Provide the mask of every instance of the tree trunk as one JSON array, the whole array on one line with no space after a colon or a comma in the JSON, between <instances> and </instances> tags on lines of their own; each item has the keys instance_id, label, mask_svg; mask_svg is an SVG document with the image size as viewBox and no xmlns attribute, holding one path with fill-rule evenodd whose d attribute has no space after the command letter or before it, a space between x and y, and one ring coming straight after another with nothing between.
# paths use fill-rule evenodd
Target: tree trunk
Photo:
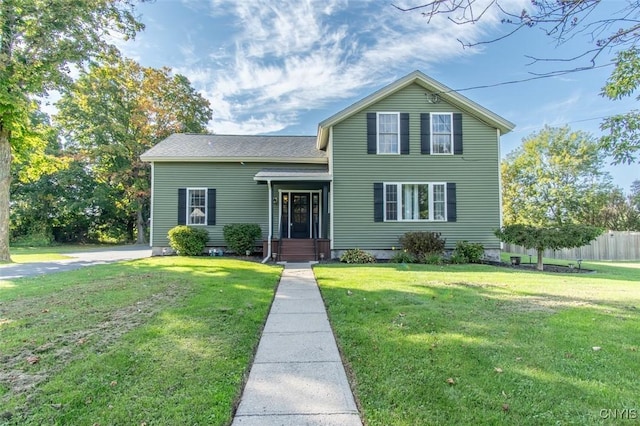
<instances>
[{"instance_id":1,"label":"tree trunk","mask_svg":"<svg viewBox=\"0 0 640 426\"><path fill-rule=\"evenodd\" d=\"M11 171L11 154L10 135L9 131L3 128L0 123L0 261L11 261L9 245L10 231L10 193Z\"/></svg>"},{"instance_id":2,"label":"tree trunk","mask_svg":"<svg viewBox=\"0 0 640 426\"><path fill-rule=\"evenodd\" d=\"M147 244L146 237L146 229L145 222L143 216L142 209L141 205L137 212L136 228L137 234L136 244Z\"/></svg>"},{"instance_id":3,"label":"tree trunk","mask_svg":"<svg viewBox=\"0 0 640 426\"><path fill-rule=\"evenodd\" d=\"M543 259L544 249L537 249L537 265L536 269L540 271L543 271Z\"/></svg>"}]
</instances>

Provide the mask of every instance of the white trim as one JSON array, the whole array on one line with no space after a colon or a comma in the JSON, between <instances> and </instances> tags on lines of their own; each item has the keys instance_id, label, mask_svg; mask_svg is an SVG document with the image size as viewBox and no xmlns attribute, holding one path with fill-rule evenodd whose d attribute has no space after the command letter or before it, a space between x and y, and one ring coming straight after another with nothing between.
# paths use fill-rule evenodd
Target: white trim
<instances>
[{"instance_id":1,"label":"white trim","mask_svg":"<svg viewBox=\"0 0 640 426\"><path fill-rule=\"evenodd\" d=\"M497 135L498 157L498 170L499 196L499 219L500 217L499 224L501 229L503 226L503 199L502 195L503 193L503 186L501 170L501 149L500 138L501 136L500 129L496 129Z\"/></svg>"},{"instance_id":2,"label":"white trim","mask_svg":"<svg viewBox=\"0 0 640 426\"><path fill-rule=\"evenodd\" d=\"M155 174L155 166L154 168L155 163L151 162L151 184L150 207L150 216L149 237L150 235L149 242L149 246L153 248L153 235L154 219L153 221L154 215L154 196L155 190L154 192Z\"/></svg>"},{"instance_id":3,"label":"white trim","mask_svg":"<svg viewBox=\"0 0 640 426\"><path fill-rule=\"evenodd\" d=\"M379 112L376 112L376 155L400 155L401 151L401 125L400 112L388 112L383 111ZM380 152L380 115L397 115L397 152Z\"/></svg>"},{"instance_id":4,"label":"white trim","mask_svg":"<svg viewBox=\"0 0 640 426\"><path fill-rule=\"evenodd\" d=\"M225 163L229 162L234 163L238 163L242 162L249 163L292 163L315 164L327 164L328 162L326 157L317 158L291 157L225 157L203 156L149 156L141 155L140 160L147 162L208 162Z\"/></svg>"},{"instance_id":5,"label":"white trim","mask_svg":"<svg viewBox=\"0 0 640 426\"><path fill-rule=\"evenodd\" d=\"M383 182L383 222L436 222L440 223L448 221L447 196L447 182ZM402 201L403 195L402 189L403 185L428 185L429 201L429 219L403 219ZM444 186L444 219L434 219L435 208L434 207L434 186L439 185ZM396 208L397 220L387 219L387 185L395 185L397 192Z\"/></svg>"},{"instance_id":6,"label":"white trim","mask_svg":"<svg viewBox=\"0 0 640 426\"><path fill-rule=\"evenodd\" d=\"M193 187L191 188L186 188L186 219L185 221L187 226L207 226L208 222L208 188L204 187ZM189 212L190 208L190 197L189 195L190 191L195 191L200 190L204 191L205 196L204 207L204 223L200 224L190 223L190 216Z\"/></svg>"},{"instance_id":7,"label":"white trim","mask_svg":"<svg viewBox=\"0 0 640 426\"><path fill-rule=\"evenodd\" d=\"M454 135L453 113L449 112L430 112L430 155L454 155L455 146ZM438 153L434 152L434 139L435 134L434 129L434 115L448 115L450 118L450 122L451 126L450 135L451 139L450 152Z\"/></svg>"},{"instance_id":8,"label":"white trim","mask_svg":"<svg viewBox=\"0 0 640 426\"><path fill-rule=\"evenodd\" d=\"M327 214L329 214L329 231L328 236L330 240L330 250L334 250L334 225L333 204L334 184L333 179L329 183L329 193L327 210ZM333 155L334 148L333 127L329 127L329 137L327 149L327 155L329 159L329 172L332 177L333 175L333 168L334 164Z\"/></svg>"}]
</instances>

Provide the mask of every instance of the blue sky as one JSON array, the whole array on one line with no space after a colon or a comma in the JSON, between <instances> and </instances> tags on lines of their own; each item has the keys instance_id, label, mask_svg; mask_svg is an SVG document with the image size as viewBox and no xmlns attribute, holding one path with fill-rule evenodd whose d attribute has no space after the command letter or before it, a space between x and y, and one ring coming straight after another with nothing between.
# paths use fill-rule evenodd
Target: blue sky
<instances>
[{"instance_id":1,"label":"blue sky","mask_svg":"<svg viewBox=\"0 0 640 426\"><path fill-rule=\"evenodd\" d=\"M457 25L445 19L433 19L429 24L420 13L399 12L389 1L301 0L158 0L139 5L137 10L146 28L135 40L120 44L122 52L145 66L158 67L166 66L188 77L194 87L210 100L214 115L208 130L221 134L280 134L315 135L319 122L381 87L417 69L516 124L516 129L502 138L501 148L504 155L520 145L522 139L546 125L557 126L568 125L575 130L583 130L598 136L601 118L635 108L635 99L612 101L602 98L599 94L612 66L550 78L484 88L466 89L531 78L533 72L546 72L561 69L568 65L545 62L531 65L526 55L548 58L564 58L574 56L589 47L589 34L581 34L559 48L538 29L528 30L498 42L465 49L457 39L470 42L494 39L509 30L496 16L487 15L476 25ZM640 179L640 166L636 165L608 167L616 183L627 192L633 179ZM622 0L607 0L606 7L621 9L626 2ZM399 0L394 4L411 6L421 1ZM530 3L525 0L512 0L513 5ZM605 56L600 63L611 60Z\"/></svg>"}]
</instances>

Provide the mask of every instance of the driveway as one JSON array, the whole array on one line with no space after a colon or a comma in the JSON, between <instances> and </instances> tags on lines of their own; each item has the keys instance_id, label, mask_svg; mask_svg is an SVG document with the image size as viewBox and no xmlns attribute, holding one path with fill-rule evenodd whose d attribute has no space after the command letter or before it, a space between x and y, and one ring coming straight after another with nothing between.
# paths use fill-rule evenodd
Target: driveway
<instances>
[{"instance_id":1,"label":"driveway","mask_svg":"<svg viewBox=\"0 0 640 426\"><path fill-rule=\"evenodd\" d=\"M132 245L127 246L118 246L101 249L89 249L85 251L64 254L73 258L71 259L53 261L0 265L0 280L14 279L29 276L73 270L78 269L82 267L109 263L126 260L130 260L151 257L151 250L148 246Z\"/></svg>"}]
</instances>

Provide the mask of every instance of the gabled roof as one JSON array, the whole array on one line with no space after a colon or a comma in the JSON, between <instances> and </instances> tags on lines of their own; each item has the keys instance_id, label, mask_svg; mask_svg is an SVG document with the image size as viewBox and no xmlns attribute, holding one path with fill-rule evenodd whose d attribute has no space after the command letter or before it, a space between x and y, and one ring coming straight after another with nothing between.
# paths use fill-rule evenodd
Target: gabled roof
<instances>
[{"instance_id":1,"label":"gabled roof","mask_svg":"<svg viewBox=\"0 0 640 426\"><path fill-rule=\"evenodd\" d=\"M330 128L357 113L366 109L375 103L392 94L401 90L414 83L421 86L444 101L475 117L489 125L498 129L504 134L512 130L516 125L465 97L417 70L404 77L384 87L319 123L318 128L317 145L318 149L325 149L328 141Z\"/></svg>"},{"instance_id":2,"label":"gabled roof","mask_svg":"<svg viewBox=\"0 0 640 426\"><path fill-rule=\"evenodd\" d=\"M239 161L250 162L328 163L326 152L316 149L316 136L263 136L241 135L189 134L181 133L171 135L140 156L143 161L180 162L184 161L201 162L235 162Z\"/></svg>"}]
</instances>

